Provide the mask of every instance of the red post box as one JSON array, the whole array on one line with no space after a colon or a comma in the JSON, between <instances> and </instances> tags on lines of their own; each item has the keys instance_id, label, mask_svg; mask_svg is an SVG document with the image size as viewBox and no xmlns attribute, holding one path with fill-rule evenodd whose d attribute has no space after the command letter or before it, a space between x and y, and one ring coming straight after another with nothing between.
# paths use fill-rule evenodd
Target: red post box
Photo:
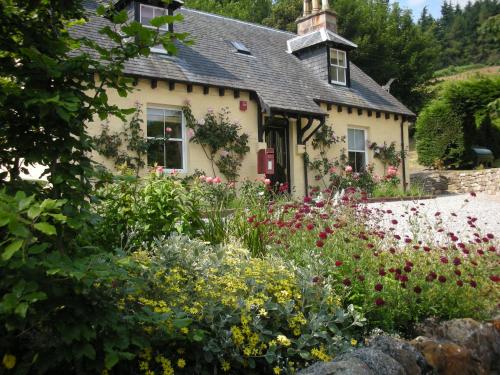
<instances>
[{"instance_id":1,"label":"red post box","mask_svg":"<svg viewBox=\"0 0 500 375\"><path fill-rule=\"evenodd\" d=\"M258 173L260 174L273 175L275 170L275 164L274 149L263 149L258 151Z\"/></svg>"}]
</instances>

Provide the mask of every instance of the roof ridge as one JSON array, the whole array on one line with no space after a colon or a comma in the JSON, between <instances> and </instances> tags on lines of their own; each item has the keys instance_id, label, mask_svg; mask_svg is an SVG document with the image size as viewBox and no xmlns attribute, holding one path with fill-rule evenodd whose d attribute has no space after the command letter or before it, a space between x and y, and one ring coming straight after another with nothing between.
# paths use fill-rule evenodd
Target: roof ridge
<instances>
[{"instance_id":1,"label":"roof ridge","mask_svg":"<svg viewBox=\"0 0 500 375\"><path fill-rule=\"evenodd\" d=\"M185 7L183 7L179 9L182 13L182 11L187 11L202 14L213 17L218 18L225 19L231 21L248 25L264 29L271 31L283 33L288 34L293 36L297 36L297 34L291 32L273 28L259 24L241 20L233 18L207 12L194 9Z\"/></svg>"}]
</instances>

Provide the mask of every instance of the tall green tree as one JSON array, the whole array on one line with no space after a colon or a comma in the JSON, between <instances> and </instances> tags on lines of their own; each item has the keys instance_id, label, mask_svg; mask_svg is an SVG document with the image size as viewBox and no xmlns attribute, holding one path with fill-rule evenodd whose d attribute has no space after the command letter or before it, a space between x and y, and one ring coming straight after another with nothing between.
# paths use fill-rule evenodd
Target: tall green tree
<instances>
[{"instance_id":1,"label":"tall green tree","mask_svg":"<svg viewBox=\"0 0 500 375\"><path fill-rule=\"evenodd\" d=\"M270 17L272 5L272 0L186 0L185 4L187 7L221 15L246 21L257 23L261 23L265 18Z\"/></svg>"}]
</instances>

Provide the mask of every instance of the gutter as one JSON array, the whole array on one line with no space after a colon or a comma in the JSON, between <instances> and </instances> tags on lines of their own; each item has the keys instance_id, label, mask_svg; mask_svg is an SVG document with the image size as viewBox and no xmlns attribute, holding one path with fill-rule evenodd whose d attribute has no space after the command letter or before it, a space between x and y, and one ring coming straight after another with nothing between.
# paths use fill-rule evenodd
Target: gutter
<instances>
[{"instance_id":1,"label":"gutter","mask_svg":"<svg viewBox=\"0 0 500 375\"><path fill-rule=\"evenodd\" d=\"M401 120L400 126L401 140L401 151L402 171L402 175L403 191L406 192L407 190L407 186L406 165L405 145L404 138L404 128L405 116L403 116Z\"/></svg>"}]
</instances>

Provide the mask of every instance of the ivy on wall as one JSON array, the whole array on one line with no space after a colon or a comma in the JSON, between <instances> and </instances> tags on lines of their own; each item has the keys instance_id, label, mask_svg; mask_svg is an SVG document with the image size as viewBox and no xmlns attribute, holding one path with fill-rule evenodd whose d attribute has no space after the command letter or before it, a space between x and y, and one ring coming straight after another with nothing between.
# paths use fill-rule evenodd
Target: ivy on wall
<instances>
[{"instance_id":1,"label":"ivy on wall","mask_svg":"<svg viewBox=\"0 0 500 375\"><path fill-rule=\"evenodd\" d=\"M244 157L250 150L248 143L249 136L245 133L241 133L242 127L236 122L229 120L229 112L227 108L223 108L217 114L212 110L208 110L203 119L197 120L193 115L190 104L186 103L183 107L183 111L188 128L192 130L192 136L190 141L201 146L205 155L210 162L213 175L216 175L215 166L223 174L228 181L235 181L239 178L239 173Z\"/></svg>"},{"instance_id":2,"label":"ivy on wall","mask_svg":"<svg viewBox=\"0 0 500 375\"><path fill-rule=\"evenodd\" d=\"M142 129L142 107L137 103L135 112L131 116L130 120L123 123L123 131L112 133L109 128L109 123L103 124L101 134L92 138L96 151L106 158L112 160L116 166L125 166L130 169L134 170L137 177L140 171L145 165L145 159L148 149L151 145L151 141L146 138Z\"/></svg>"}]
</instances>

